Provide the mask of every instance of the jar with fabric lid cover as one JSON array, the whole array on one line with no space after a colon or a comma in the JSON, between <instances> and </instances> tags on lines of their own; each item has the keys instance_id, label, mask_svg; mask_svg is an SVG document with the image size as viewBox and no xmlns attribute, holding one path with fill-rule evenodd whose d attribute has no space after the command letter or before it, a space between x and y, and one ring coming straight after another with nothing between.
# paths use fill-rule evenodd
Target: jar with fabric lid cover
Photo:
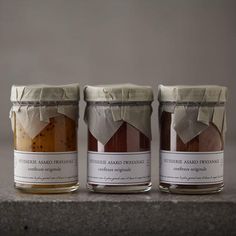
<instances>
[{"instance_id":1,"label":"jar with fabric lid cover","mask_svg":"<svg viewBox=\"0 0 236 236\"><path fill-rule=\"evenodd\" d=\"M14 180L16 188L26 192L37 193L55 193L75 191L78 187L78 171L77 148L78 105L79 97L79 88L78 84L56 86L42 85L12 86L11 99L13 105L10 114L14 136Z\"/></svg>"},{"instance_id":2,"label":"jar with fabric lid cover","mask_svg":"<svg viewBox=\"0 0 236 236\"><path fill-rule=\"evenodd\" d=\"M151 186L151 149L150 145L151 141L151 116L152 110L151 103L153 100L153 93L151 88L147 86L141 86L130 84L121 84L117 85L86 86L84 90L84 97L87 104L85 115L85 121L88 126L88 168L87 185L89 190L96 192L118 193L143 192L150 190Z\"/></svg>"},{"instance_id":3,"label":"jar with fabric lid cover","mask_svg":"<svg viewBox=\"0 0 236 236\"><path fill-rule=\"evenodd\" d=\"M167 86L159 85L159 98L160 106L159 110L160 128L160 190L166 192L188 194L202 194L218 192L222 190L224 185L223 180L224 149L226 126L226 115L225 106L227 91L227 87L217 86Z\"/></svg>"}]
</instances>

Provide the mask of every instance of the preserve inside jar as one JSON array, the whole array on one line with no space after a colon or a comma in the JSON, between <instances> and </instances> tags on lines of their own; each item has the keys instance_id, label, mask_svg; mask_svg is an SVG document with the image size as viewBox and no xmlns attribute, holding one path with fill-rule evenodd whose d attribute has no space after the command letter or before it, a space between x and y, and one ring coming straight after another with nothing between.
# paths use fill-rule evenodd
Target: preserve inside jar
<instances>
[{"instance_id":1,"label":"preserve inside jar","mask_svg":"<svg viewBox=\"0 0 236 236\"><path fill-rule=\"evenodd\" d=\"M63 99L55 98L58 101L32 101L32 97L38 100L38 91L49 90L50 94L59 94L61 97L61 90L65 93L64 86L51 87L34 85L26 88L25 95L23 94L24 101L20 101L12 98L13 103L12 114L12 123L14 135L14 177L15 187L25 192L34 193L59 193L75 191L78 187L77 134L77 129L78 97L78 87L75 87L75 94L71 93L71 87L67 95L75 101L63 101ZM12 92L12 97L16 96L14 91L19 90L18 87L13 87ZM29 91L34 94L31 98L27 97ZM49 99L49 92L43 99Z\"/></svg>"},{"instance_id":2,"label":"preserve inside jar","mask_svg":"<svg viewBox=\"0 0 236 236\"><path fill-rule=\"evenodd\" d=\"M27 134L19 121L17 120L14 114L14 123L15 121L14 130L14 148L19 151L40 152L56 152L73 151L77 151L77 125L75 121L63 115L51 118L49 123L36 137L32 138Z\"/></svg>"},{"instance_id":3,"label":"preserve inside jar","mask_svg":"<svg viewBox=\"0 0 236 236\"><path fill-rule=\"evenodd\" d=\"M150 139L147 137L134 127L125 122L124 122L117 131L106 144L103 144L96 139L91 133L88 129L88 150L90 151L107 152L135 152L150 151Z\"/></svg>"},{"instance_id":4,"label":"preserve inside jar","mask_svg":"<svg viewBox=\"0 0 236 236\"><path fill-rule=\"evenodd\" d=\"M184 87L182 91L177 91L182 95L181 99L177 99L176 91L180 87L176 86L164 86L160 88L162 94L162 100L159 96L160 106L160 181L159 187L162 192L189 194L202 194L218 192L222 190L224 185L223 180L223 167L224 131L225 113L224 108L225 96L220 99L216 96L218 100L214 99L214 94L225 93L225 88L219 87ZM204 99L214 100L210 102L203 101L201 102L192 101L201 95L204 90L209 92L209 97ZM199 112L202 108L206 115L204 123L196 120L203 115ZM177 101L163 101L172 93ZM183 108L184 115L178 114L178 105ZM186 94L188 95L189 102L183 101ZM173 87L176 89L173 93ZM188 90L185 93L184 89Z\"/></svg>"},{"instance_id":5,"label":"preserve inside jar","mask_svg":"<svg viewBox=\"0 0 236 236\"><path fill-rule=\"evenodd\" d=\"M94 90L91 96L91 90L93 90L94 86L90 89L89 85L85 91L85 97L88 103L86 109L85 120L88 125L88 167L87 186L89 190L96 192L119 193L144 192L151 189L151 178L150 174L151 162L151 157L150 146L151 140L148 127L143 131L139 129L139 124L132 122L132 114L143 111L144 116L147 118L143 119L142 125L150 126L150 120L151 110L150 101L125 101L126 90L134 91L133 85L111 85L110 87L102 86L108 90L113 101L95 101ZM122 103L116 99L123 91L123 101ZM99 96L96 97L101 100L103 98L100 92L102 89L98 86ZM151 100L150 95L150 90L148 87L149 100ZM93 94L93 102L89 99Z\"/></svg>"}]
</instances>

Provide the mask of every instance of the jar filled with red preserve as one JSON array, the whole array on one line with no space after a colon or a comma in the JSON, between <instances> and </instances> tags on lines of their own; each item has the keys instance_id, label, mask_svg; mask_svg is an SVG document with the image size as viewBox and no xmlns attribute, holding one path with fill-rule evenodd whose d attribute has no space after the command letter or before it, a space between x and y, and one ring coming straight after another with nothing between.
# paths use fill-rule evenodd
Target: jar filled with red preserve
<instances>
[{"instance_id":1,"label":"jar filled with red preserve","mask_svg":"<svg viewBox=\"0 0 236 236\"><path fill-rule=\"evenodd\" d=\"M130 84L121 84L117 85L86 86L84 90L84 97L87 104L85 114L85 121L88 126L88 140L87 183L88 189L94 192L120 193L139 192L145 192L151 189L151 125L151 117L152 109L151 104L153 100L153 93L151 87L145 86L141 86Z\"/></svg>"},{"instance_id":2,"label":"jar filled with red preserve","mask_svg":"<svg viewBox=\"0 0 236 236\"><path fill-rule=\"evenodd\" d=\"M217 86L167 86L159 85L159 99L160 105L159 109L160 129L160 182L159 186L160 190L164 192L186 194L203 194L220 192L223 188L224 184L223 179L224 153L224 149L226 126L226 119L225 106L227 91L227 87Z\"/></svg>"}]
</instances>

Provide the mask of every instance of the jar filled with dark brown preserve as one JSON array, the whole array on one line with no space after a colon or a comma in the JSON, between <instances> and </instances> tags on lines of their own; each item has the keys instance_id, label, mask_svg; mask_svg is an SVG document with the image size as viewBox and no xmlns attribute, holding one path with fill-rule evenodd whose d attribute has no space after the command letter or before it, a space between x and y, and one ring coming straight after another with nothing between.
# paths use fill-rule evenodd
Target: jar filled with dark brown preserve
<instances>
[{"instance_id":1,"label":"jar filled with dark brown preserve","mask_svg":"<svg viewBox=\"0 0 236 236\"><path fill-rule=\"evenodd\" d=\"M32 193L61 193L74 191L78 189L78 176L77 143L78 107L79 93L79 87L77 84L65 85L58 86L42 85L12 86L11 100L13 104L11 111L11 118L14 135L14 183L16 188L22 191Z\"/></svg>"},{"instance_id":2,"label":"jar filled with dark brown preserve","mask_svg":"<svg viewBox=\"0 0 236 236\"><path fill-rule=\"evenodd\" d=\"M165 86L161 85L159 88L159 97L160 107L159 106L160 125L160 190L164 192L187 194L203 194L220 192L223 188L224 140L226 128L226 122L225 107L227 88L219 86Z\"/></svg>"},{"instance_id":3,"label":"jar filled with dark brown preserve","mask_svg":"<svg viewBox=\"0 0 236 236\"><path fill-rule=\"evenodd\" d=\"M139 192L144 192L151 189L151 153L150 149L151 135L151 122L150 120L152 111L151 104L153 97L152 89L147 86L139 86L131 84L122 84L118 85L86 86L84 90L84 96L87 103L85 114L85 121L88 126L88 150L87 185L89 190L96 192L118 193Z\"/></svg>"}]
</instances>

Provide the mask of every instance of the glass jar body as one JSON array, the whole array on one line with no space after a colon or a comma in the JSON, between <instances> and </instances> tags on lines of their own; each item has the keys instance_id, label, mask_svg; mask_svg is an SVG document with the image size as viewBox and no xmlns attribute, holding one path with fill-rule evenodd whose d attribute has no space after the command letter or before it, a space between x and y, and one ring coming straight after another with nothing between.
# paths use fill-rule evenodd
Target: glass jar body
<instances>
[{"instance_id":1,"label":"glass jar body","mask_svg":"<svg viewBox=\"0 0 236 236\"><path fill-rule=\"evenodd\" d=\"M74 120L62 114L56 116L49 119L49 121L45 127L33 138L31 138L23 127L21 123L17 118L17 113L14 111L14 138L15 160L15 187L25 192L34 193L58 193L69 192L77 190L79 186L78 181L77 146L77 121ZM29 171L23 173L20 168L28 168ZM30 127L34 127L34 123L30 122ZM25 176L16 176L21 172ZM67 174L71 169L74 174ZM22 166L19 168L19 162ZM24 166L28 163L28 167ZM77 109L77 104L74 108Z\"/></svg>"},{"instance_id":2,"label":"glass jar body","mask_svg":"<svg viewBox=\"0 0 236 236\"><path fill-rule=\"evenodd\" d=\"M109 156L110 160L123 160L125 154L126 158L128 154L129 156L127 160L138 160L141 156L141 159L146 161L147 166L143 167L148 169L147 172L150 176L150 159L146 160L145 157L150 158L150 139L147 137L134 127L126 122L124 122L108 142L104 145L100 142L88 131L88 156L91 152L96 155L98 154L105 155ZM97 182L89 181L89 176L94 174L90 172L88 175L88 179L87 186L89 190L94 192L113 193L132 193L145 192L150 190L152 185L150 177L145 177L146 181L140 181L140 183L130 183L130 180L123 184L124 180L118 183L101 183ZM88 173L89 169L90 162L88 159ZM122 174L118 175L124 179ZM123 165L124 168L129 168L125 165ZM132 178L131 174L128 178Z\"/></svg>"},{"instance_id":3,"label":"glass jar body","mask_svg":"<svg viewBox=\"0 0 236 236\"><path fill-rule=\"evenodd\" d=\"M177 133L174 127L174 114L163 110L160 115L160 181L159 186L160 190L164 192L184 194L204 194L220 192L223 188L223 155L224 143L221 134L217 128L213 123L209 123L208 127L188 142L184 143ZM209 172L210 167L205 164L200 165L204 159L206 164L207 163L221 162L221 164L215 164L221 170L219 174L222 178L218 178L218 181L210 181L207 183L205 175L210 179L207 172ZM182 172L174 177L174 172L162 170L166 168L164 162L174 162L178 164L172 164L172 169L180 171ZM170 177L162 176L162 173L170 173L172 180L170 180ZM170 159L165 157L165 153L172 154ZM195 171L196 175L189 173ZM192 163L189 165L183 165L186 163ZM165 180L169 177L169 181ZM202 171L203 174L198 174ZM199 109L196 107L192 109ZM218 160L218 156L221 158ZM208 158L206 163L206 157ZM196 181L197 178L199 182Z\"/></svg>"}]
</instances>

